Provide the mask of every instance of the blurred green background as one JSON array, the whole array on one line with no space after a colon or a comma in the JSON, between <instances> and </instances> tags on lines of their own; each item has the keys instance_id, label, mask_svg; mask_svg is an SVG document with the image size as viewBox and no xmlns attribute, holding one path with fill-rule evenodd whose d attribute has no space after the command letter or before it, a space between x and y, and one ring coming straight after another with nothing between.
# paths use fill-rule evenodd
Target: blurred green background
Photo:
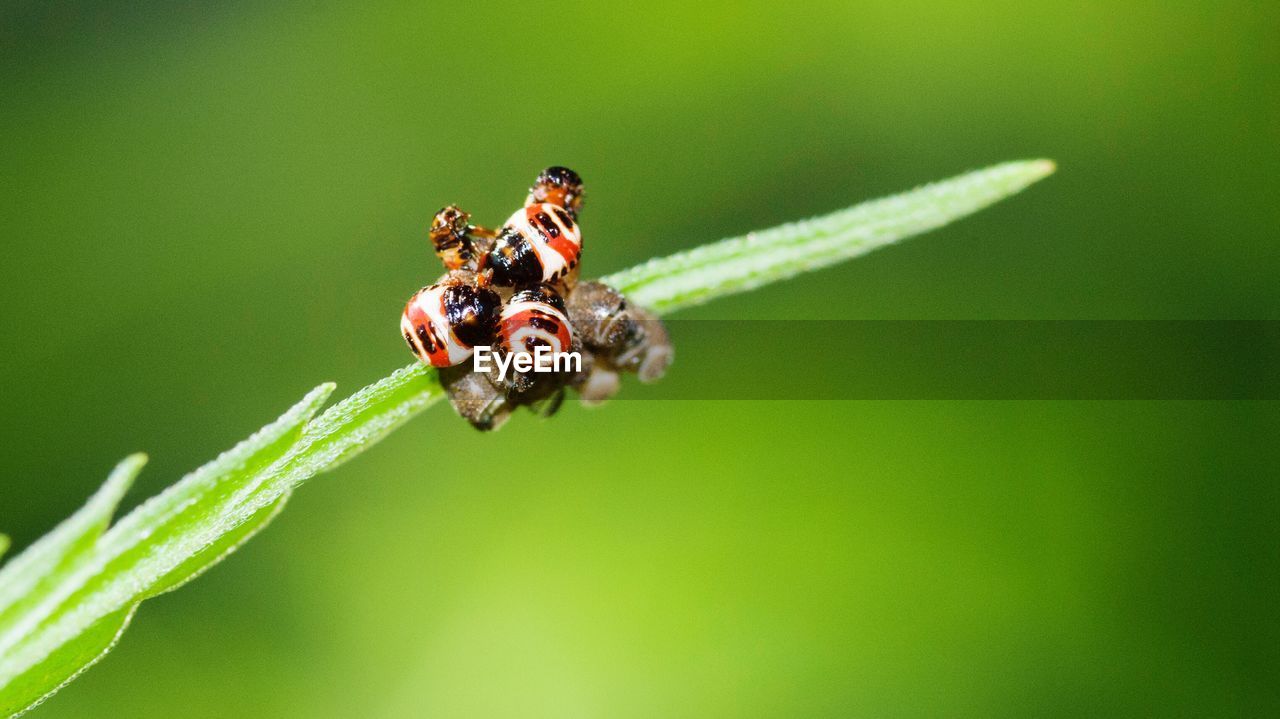
<instances>
[{"instance_id":1,"label":"blurred green background","mask_svg":"<svg viewBox=\"0 0 1280 719\"><path fill-rule=\"evenodd\" d=\"M1048 155L1060 163L1059 175L976 218L838 268L680 315L691 318L1279 318L1280 5L1248 2L956 2L531 4L8 2L0 12L0 443L0 526L23 547L79 505L123 454L145 448L154 459L128 501L134 504L259 427L323 379L348 392L411 360L395 330L404 298L439 272L423 238L432 211L455 201L495 224L520 203L531 176L548 163L578 168L588 182L586 275L609 273L654 255L824 211L1001 160ZM438 407L353 463L306 486L270 530L196 584L147 604L115 653L32 715L38 717L560 717L1273 715L1280 710L1280 407L1268 402L774 402L618 401L597 412L570 406L550 423L522 416L496 435L480 435ZM725 346L686 331L675 337L680 354L750 364L755 341ZM530 447L554 447L556 461L530 463Z\"/></svg>"}]
</instances>

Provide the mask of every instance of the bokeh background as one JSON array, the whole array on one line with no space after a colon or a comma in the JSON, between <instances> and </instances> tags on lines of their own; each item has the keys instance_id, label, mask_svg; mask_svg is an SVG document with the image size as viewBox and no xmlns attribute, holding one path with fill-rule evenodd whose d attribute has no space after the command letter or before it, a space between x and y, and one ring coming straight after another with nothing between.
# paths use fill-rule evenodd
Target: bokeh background
<instances>
[{"instance_id":1,"label":"bokeh background","mask_svg":"<svg viewBox=\"0 0 1280 719\"><path fill-rule=\"evenodd\" d=\"M586 274L605 274L657 254L824 211L1009 158L1050 156L1062 167L1050 181L963 223L829 271L684 313L683 318L961 319L1279 319L1280 5L1258 2L1024 2L624 3L18 2L0 8L0 523L21 548L78 506L123 454L145 448L154 458L128 503L136 503L257 428L324 379L349 392L410 361L395 328L404 297L438 272L423 238L432 211L455 201L495 224L516 206L538 168L567 163L588 180ZM146 605L116 651L32 717L630 717L1274 715L1280 708L1279 408L1268 402L617 401L597 412L570 406L550 423L522 416L496 435L479 435L439 406L354 462L305 486L272 528L197 583ZM711 341L681 327L679 353L749 365L756 341Z\"/></svg>"}]
</instances>

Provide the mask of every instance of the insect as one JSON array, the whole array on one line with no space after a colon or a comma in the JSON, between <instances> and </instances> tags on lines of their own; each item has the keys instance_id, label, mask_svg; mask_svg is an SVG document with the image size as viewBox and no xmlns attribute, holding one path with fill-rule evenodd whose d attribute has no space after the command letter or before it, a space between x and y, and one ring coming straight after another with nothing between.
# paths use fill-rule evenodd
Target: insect
<instances>
[{"instance_id":1,"label":"insect","mask_svg":"<svg viewBox=\"0 0 1280 719\"><path fill-rule=\"evenodd\" d=\"M494 284L502 286L521 286L537 283L550 283L564 280L571 285L581 255L582 241L577 222L583 199L583 184L577 173L565 167L551 167L539 174L527 198L525 207L516 211L498 233L494 244L484 259L482 269Z\"/></svg>"},{"instance_id":2,"label":"insect","mask_svg":"<svg viewBox=\"0 0 1280 719\"><path fill-rule=\"evenodd\" d=\"M469 359L477 345L490 344L496 335L501 303L500 295L490 289L460 282L447 281L425 287L413 295L407 303L401 318L402 333L411 350L422 361L437 367L447 367L457 365Z\"/></svg>"},{"instance_id":3,"label":"insect","mask_svg":"<svg viewBox=\"0 0 1280 719\"><path fill-rule=\"evenodd\" d=\"M594 354L594 365L591 375L600 374L599 378L589 376L584 379L584 389L579 390L584 399L602 401L617 391L617 381L608 377L607 372L635 372L643 383L651 383L661 378L673 359L674 352L664 325L652 313L629 303L621 293L605 284L595 281L578 284L567 299L566 308L572 326L578 329L583 346Z\"/></svg>"},{"instance_id":4,"label":"insect","mask_svg":"<svg viewBox=\"0 0 1280 719\"><path fill-rule=\"evenodd\" d=\"M436 213L429 231L429 238L437 255L448 271L467 269L472 271L476 270L477 250L475 244L477 239L493 235L487 231L469 224L470 215L454 205L449 205Z\"/></svg>"},{"instance_id":5,"label":"insect","mask_svg":"<svg viewBox=\"0 0 1280 719\"><path fill-rule=\"evenodd\" d=\"M660 379L674 356L666 329L652 313L630 304L622 294L600 282L576 282L583 241L578 224L584 189L579 175L565 167L550 167L539 174L520 209L497 231L471 224L471 215L451 204L435 214L429 233L433 249L445 267L446 275L411 297L402 318L402 333L419 359L440 368L440 379L456 411L478 429L491 430L503 424L517 407L527 407L543 417L556 413L568 388L574 389L585 404L599 404L619 391L622 373L634 373L645 383ZM581 357L577 366L553 367L553 371L503 371L494 364L485 372L464 362L485 345L509 369L517 355L575 353Z\"/></svg>"}]
</instances>

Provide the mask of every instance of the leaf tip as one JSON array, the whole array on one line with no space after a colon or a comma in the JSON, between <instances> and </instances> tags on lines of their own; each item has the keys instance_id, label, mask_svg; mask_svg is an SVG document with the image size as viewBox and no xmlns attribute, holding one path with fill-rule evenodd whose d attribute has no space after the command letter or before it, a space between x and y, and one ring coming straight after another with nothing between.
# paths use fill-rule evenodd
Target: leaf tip
<instances>
[{"instance_id":1,"label":"leaf tip","mask_svg":"<svg viewBox=\"0 0 1280 719\"><path fill-rule=\"evenodd\" d=\"M310 406L318 407L324 404L336 389L337 385L333 382L324 382L313 389L309 392L301 403Z\"/></svg>"},{"instance_id":2,"label":"leaf tip","mask_svg":"<svg viewBox=\"0 0 1280 719\"><path fill-rule=\"evenodd\" d=\"M1056 172L1058 166L1054 160L1046 158L1042 158L1026 162L1034 175L1034 181L1044 178Z\"/></svg>"},{"instance_id":3,"label":"leaf tip","mask_svg":"<svg viewBox=\"0 0 1280 719\"><path fill-rule=\"evenodd\" d=\"M98 533L107 526L115 510L148 460L148 454L137 452L126 457L118 463L101 486L94 494L83 509L98 525Z\"/></svg>"},{"instance_id":4,"label":"leaf tip","mask_svg":"<svg viewBox=\"0 0 1280 719\"><path fill-rule=\"evenodd\" d=\"M3 558L3 556L11 545L11 539L6 535L0 533L0 558Z\"/></svg>"},{"instance_id":5,"label":"leaf tip","mask_svg":"<svg viewBox=\"0 0 1280 719\"><path fill-rule=\"evenodd\" d=\"M109 475L100 492L105 497L112 497L112 504L118 503L119 499L129 488L149 459L148 454L138 452L130 455L119 462Z\"/></svg>"},{"instance_id":6,"label":"leaf tip","mask_svg":"<svg viewBox=\"0 0 1280 719\"><path fill-rule=\"evenodd\" d=\"M326 382L317 386L310 391L276 422L289 421L304 424L312 420L315 415L325 404L336 388L336 383Z\"/></svg>"}]
</instances>

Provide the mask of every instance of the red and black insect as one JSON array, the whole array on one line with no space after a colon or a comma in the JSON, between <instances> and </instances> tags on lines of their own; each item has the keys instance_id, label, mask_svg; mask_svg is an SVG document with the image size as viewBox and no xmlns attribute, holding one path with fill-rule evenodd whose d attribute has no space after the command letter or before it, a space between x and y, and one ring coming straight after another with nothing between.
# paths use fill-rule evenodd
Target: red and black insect
<instances>
[{"instance_id":1,"label":"red and black insect","mask_svg":"<svg viewBox=\"0 0 1280 719\"><path fill-rule=\"evenodd\" d=\"M443 283L425 287L410 298L402 315L401 325L402 333L410 348L421 361L437 367L454 366L470 358L476 345L490 345L496 337L501 300L498 294L492 290L469 284L455 283Z\"/></svg>"},{"instance_id":2,"label":"red and black insect","mask_svg":"<svg viewBox=\"0 0 1280 719\"><path fill-rule=\"evenodd\" d=\"M581 235L576 219L581 207L583 196L582 181L576 173L564 167L552 167L540 173L522 209L515 212L499 231L494 246L484 258L482 269L495 285L520 287L563 280L578 266L582 247Z\"/></svg>"}]
</instances>

